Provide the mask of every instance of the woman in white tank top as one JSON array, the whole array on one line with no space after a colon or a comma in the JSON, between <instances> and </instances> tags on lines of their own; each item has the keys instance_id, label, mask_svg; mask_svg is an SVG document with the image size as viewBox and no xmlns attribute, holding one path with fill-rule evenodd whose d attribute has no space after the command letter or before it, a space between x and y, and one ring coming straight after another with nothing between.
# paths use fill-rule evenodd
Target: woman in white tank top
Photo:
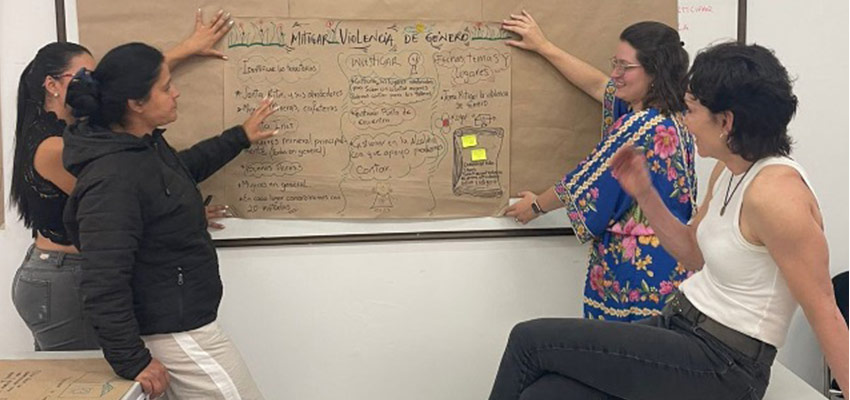
<instances>
[{"instance_id":1,"label":"woman in white tank top","mask_svg":"<svg viewBox=\"0 0 850 400\"><path fill-rule=\"evenodd\" d=\"M786 70L769 50L759 46L729 43L708 48L697 56L691 70L685 124L694 137L700 155L719 160L710 180L708 195L690 224L684 225L671 214L651 184L642 152L625 147L612 158L612 168L621 186L637 201L665 249L687 269L698 271L680 286L681 292L667 305L662 316L628 325L569 319L536 320L517 325L511 335L490 399L615 398L642 399L690 398L699 399L760 399L764 393L776 348L783 344L792 316L800 304L846 397L848 381L848 330L836 304L829 275L828 250L818 203L803 169L789 157L791 140L786 131L797 105Z\"/></svg>"}]
</instances>

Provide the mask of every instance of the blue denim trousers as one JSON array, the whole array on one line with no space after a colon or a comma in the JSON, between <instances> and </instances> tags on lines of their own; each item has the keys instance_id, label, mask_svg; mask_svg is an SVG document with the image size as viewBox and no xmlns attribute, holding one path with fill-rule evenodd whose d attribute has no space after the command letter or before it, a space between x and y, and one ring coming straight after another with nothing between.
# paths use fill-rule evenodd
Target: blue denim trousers
<instances>
[{"instance_id":1,"label":"blue denim trousers","mask_svg":"<svg viewBox=\"0 0 850 400\"><path fill-rule=\"evenodd\" d=\"M19 314L33 334L35 351L86 350L99 349L94 330L83 314L83 303L79 287L81 275L81 255L55 251L47 251L31 246L13 280L12 295L13 302Z\"/></svg>"},{"instance_id":2,"label":"blue denim trousers","mask_svg":"<svg viewBox=\"0 0 850 400\"><path fill-rule=\"evenodd\" d=\"M489 400L561 400L572 399L593 400L612 399L645 400L682 399L717 400L761 399L767 387L775 349L767 344L769 351L758 357L747 356L721 341L681 315L662 315L633 323L580 319L541 319L520 323L511 332Z\"/></svg>"}]
</instances>

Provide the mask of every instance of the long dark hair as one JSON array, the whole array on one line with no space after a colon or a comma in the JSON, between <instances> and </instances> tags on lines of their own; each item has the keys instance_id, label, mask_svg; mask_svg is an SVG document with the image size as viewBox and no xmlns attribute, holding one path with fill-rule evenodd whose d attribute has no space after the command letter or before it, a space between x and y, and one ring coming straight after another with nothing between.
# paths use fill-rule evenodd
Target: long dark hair
<instances>
[{"instance_id":1,"label":"long dark hair","mask_svg":"<svg viewBox=\"0 0 850 400\"><path fill-rule=\"evenodd\" d=\"M89 119L90 123L104 127L122 123L126 112L128 100L145 100L149 97L151 89L159 77L164 57L160 51L144 43L129 43L117 47L106 53L90 76L75 76L69 85L66 101L74 110L75 116Z\"/></svg>"},{"instance_id":2,"label":"long dark hair","mask_svg":"<svg viewBox=\"0 0 850 400\"><path fill-rule=\"evenodd\" d=\"M63 42L55 42L42 47L31 62L24 69L19 80L17 104L17 119L15 131L15 148L10 197L11 203L15 205L26 227L31 227L30 205L23 191L27 185L26 174L33 167L32 150L27 135L31 134L29 130L32 126L45 111L44 101L46 92L44 86L44 82L47 76L58 77L69 67L73 58L83 54L91 54L88 49L78 44Z\"/></svg>"},{"instance_id":3,"label":"long dark hair","mask_svg":"<svg viewBox=\"0 0 850 400\"><path fill-rule=\"evenodd\" d=\"M792 90L792 82L786 69L769 49L756 45L748 45L732 42L713 46L699 52L689 73L691 94L714 114L729 110L734 114L732 130L726 138L728 149L748 161L755 161L768 156L786 156L790 154L792 141L787 132L787 127L796 112L798 101Z\"/></svg>"},{"instance_id":4,"label":"long dark hair","mask_svg":"<svg viewBox=\"0 0 850 400\"><path fill-rule=\"evenodd\" d=\"M660 22L645 21L636 23L626 28L620 35L620 40L625 41L636 50L638 61L652 78L651 84L647 94L643 101L644 107L656 107L663 113L667 115L685 110L684 97L687 86L687 73L689 61L689 57L676 30Z\"/></svg>"}]
</instances>

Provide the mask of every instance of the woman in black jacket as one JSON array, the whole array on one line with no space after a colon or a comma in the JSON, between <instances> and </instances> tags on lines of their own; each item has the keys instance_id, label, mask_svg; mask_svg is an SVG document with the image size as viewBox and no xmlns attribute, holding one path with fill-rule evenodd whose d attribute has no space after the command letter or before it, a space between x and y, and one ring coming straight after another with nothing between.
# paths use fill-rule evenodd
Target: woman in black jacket
<instances>
[{"instance_id":1,"label":"woman in black jacket","mask_svg":"<svg viewBox=\"0 0 850 400\"><path fill-rule=\"evenodd\" d=\"M252 144L276 133L262 129L262 122L277 109L266 99L244 123L177 153L165 140L160 126L175 121L178 92L172 83L169 69L160 51L139 42L117 47L106 54L91 75L83 71L75 76L68 89L68 102L82 119L65 131L63 165L78 179L66 207L64 218L69 235L83 256L81 289L85 298L85 312L92 322L106 358L119 376L139 382L152 398L166 392L171 398L262 398L238 352L215 323L222 292L217 256L207 228L203 202L197 185Z\"/></svg>"},{"instance_id":2,"label":"woman in black jacket","mask_svg":"<svg viewBox=\"0 0 850 400\"><path fill-rule=\"evenodd\" d=\"M65 127L76 120L66 102L66 91L73 75L82 68L93 70L95 62L89 50L78 44L66 42L53 42L42 47L21 73L18 88L13 170L11 182L10 201L17 209L24 226L32 230L33 241L13 279L12 297L16 310L32 333L35 351L54 351L98 349L94 331L83 317L78 283L80 279L80 256L65 232L62 216L67 199L76 180L62 166L63 134ZM224 57L214 46L233 26L228 14L221 10L206 24L199 9L192 34L164 54L167 63L171 69L190 57ZM213 219L222 217L222 206L208 206L207 218ZM219 224L211 220L210 227L221 228Z\"/></svg>"}]
</instances>

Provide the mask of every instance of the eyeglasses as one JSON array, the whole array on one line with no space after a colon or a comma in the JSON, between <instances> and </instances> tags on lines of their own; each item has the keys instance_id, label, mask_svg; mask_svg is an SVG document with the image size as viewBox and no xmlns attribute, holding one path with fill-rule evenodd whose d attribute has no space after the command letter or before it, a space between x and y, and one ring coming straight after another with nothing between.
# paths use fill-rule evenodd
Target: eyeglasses
<instances>
[{"instance_id":1,"label":"eyeglasses","mask_svg":"<svg viewBox=\"0 0 850 400\"><path fill-rule=\"evenodd\" d=\"M627 71L634 68L643 67L639 64L635 64L626 62L627 61L617 59L615 56L610 59L610 64L613 72L616 74L623 74Z\"/></svg>"},{"instance_id":2,"label":"eyeglasses","mask_svg":"<svg viewBox=\"0 0 850 400\"><path fill-rule=\"evenodd\" d=\"M87 75L91 75L92 71L85 68L81 68L76 74L70 73L66 73L54 75L50 76L57 80L67 77L73 77L77 74L78 74L82 73Z\"/></svg>"}]
</instances>

